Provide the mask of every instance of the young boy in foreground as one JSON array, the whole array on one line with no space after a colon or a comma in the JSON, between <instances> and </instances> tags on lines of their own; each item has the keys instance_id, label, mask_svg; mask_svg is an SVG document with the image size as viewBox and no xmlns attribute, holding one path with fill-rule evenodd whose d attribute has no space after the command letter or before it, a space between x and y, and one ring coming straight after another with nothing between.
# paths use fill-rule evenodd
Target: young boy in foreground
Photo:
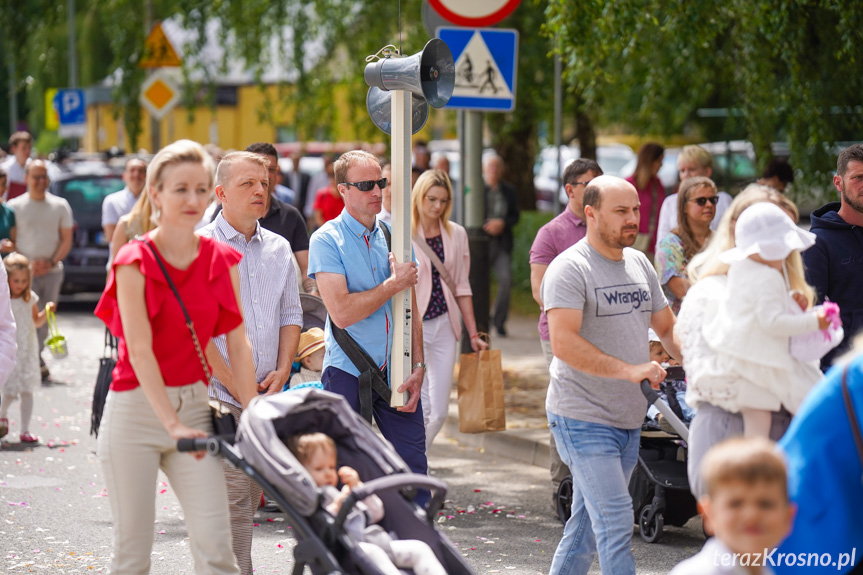
<instances>
[{"instance_id":1,"label":"young boy in foreground","mask_svg":"<svg viewBox=\"0 0 863 575\"><path fill-rule=\"evenodd\" d=\"M789 533L793 524L794 508L788 501L786 467L773 442L766 439L737 437L725 441L713 447L705 456L701 466L701 474L708 493L699 502L706 520L716 535L708 540L700 552L673 569L670 575L693 575L738 574L768 575L773 573L768 556L772 551Z\"/></svg>"}]
</instances>

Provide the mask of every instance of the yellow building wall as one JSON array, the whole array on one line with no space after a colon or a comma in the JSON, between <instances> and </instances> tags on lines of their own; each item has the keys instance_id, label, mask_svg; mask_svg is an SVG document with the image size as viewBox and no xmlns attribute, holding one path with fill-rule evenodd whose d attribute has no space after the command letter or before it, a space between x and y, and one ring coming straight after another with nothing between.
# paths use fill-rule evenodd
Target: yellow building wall
<instances>
[{"instance_id":1,"label":"yellow building wall","mask_svg":"<svg viewBox=\"0 0 863 575\"><path fill-rule=\"evenodd\" d=\"M191 115L185 107L176 107L160 121L160 147L179 139L190 139L204 144L214 143L225 149L243 149L253 142L276 142L278 126L291 126L294 122L294 109L279 102L280 94L278 86L268 86L262 90L256 86L240 86L237 91L237 106L218 106L214 109L204 106L195 109ZM114 119L115 105L108 103L89 105L87 119L88 127L87 134L83 141L85 150L89 152L100 152L116 146L130 152L134 151L123 126L122 115ZM332 140L338 142L348 142L358 140L350 116L346 88L336 89L334 106L336 119ZM150 115L144 110L140 136L136 148L154 152L150 126ZM440 111L431 110L429 122L414 138L428 140L433 138L432 124L440 126ZM267 97L272 101L271 110L275 117L273 121L262 121L263 112L267 105ZM389 138L383 132L375 131L372 141L388 142Z\"/></svg>"}]
</instances>

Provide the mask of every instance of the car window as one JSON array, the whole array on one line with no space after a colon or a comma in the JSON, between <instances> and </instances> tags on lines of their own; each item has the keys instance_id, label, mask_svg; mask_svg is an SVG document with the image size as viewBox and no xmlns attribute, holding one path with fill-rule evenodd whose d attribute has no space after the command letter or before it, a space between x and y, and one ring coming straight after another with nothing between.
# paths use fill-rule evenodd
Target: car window
<instances>
[{"instance_id":1,"label":"car window","mask_svg":"<svg viewBox=\"0 0 863 575\"><path fill-rule=\"evenodd\" d=\"M108 195L122 189L125 185L121 177L117 176L96 176L91 178L73 179L58 182L58 188L54 194L67 199L74 214L89 213L101 213L103 199Z\"/></svg>"}]
</instances>

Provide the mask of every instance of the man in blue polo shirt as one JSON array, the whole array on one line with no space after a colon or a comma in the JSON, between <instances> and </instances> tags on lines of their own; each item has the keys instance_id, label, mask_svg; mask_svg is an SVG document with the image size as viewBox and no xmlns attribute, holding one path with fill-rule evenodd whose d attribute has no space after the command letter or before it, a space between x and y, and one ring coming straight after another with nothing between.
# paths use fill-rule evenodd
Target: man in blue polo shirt
<instances>
[{"instance_id":1,"label":"man in blue polo shirt","mask_svg":"<svg viewBox=\"0 0 863 575\"><path fill-rule=\"evenodd\" d=\"M329 314L325 330L326 351L321 379L325 389L344 396L356 412L361 410L360 372L336 340L332 324L346 331L387 378L392 342L393 321L390 300L396 294L417 284L418 270L415 261L397 263L388 246L382 223L376 219L382 204L381 166L376 157L364 151L352 151L341 155L334 165L334 177L346 205L339 216L327 222L313 234L310 240L308 276L315 280ZM395 409L377 391L371 390L372 412L379 429L414 473L427 474L424 423L419 401L424 372L421 317L417 312L416 295L412 293L412 372L405 382L389 382L397 391L410 393L407 405Z\"/></svg>"}]
</instances>

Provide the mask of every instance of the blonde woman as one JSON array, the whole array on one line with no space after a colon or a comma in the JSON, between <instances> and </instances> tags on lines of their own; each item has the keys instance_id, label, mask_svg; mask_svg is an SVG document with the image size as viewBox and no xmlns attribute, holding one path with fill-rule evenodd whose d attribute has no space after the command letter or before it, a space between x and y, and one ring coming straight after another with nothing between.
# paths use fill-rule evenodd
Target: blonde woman
<instances>
[{"instance_id":1,"label":"blonde woman","mask_svg":"<svg viewBox=\"0 0 863 575\"><path fill-rule=\"evenodd\" d=\"M119 339L119 359L114 370L98 440L98 451L109 494L114 527L111 573L144 574L149 572L155 514L155 486L159 469L165 472L182 506L197 574L239 574L232 548L226 485L220 463L199 453L194 457L176 450L177 439L205 437L213 432L207 397L208 370L202 353L213 336L225 333L235 384L243 393L244 405L254 394L255 374L239 301L239 279L236 267L241 255L226 245L195 235L194 230L206 207L213 189L213 161L199 144L183 139L160 150L148 168L146 188L157 227L137 241L129 242L117 251L107 285L95 313ZM182 307L188 311L196 337L188 330ZM171 290L166 274L177 288L179 297Z\"/></svg>"},{"instance_id":2,"label":"blonde woman","mask_svg":"<svg viewBox=\"0 0 863 575\"><path fill-rule=\"evenodd\" d=\"M475 351L487 348L487 344L480 339L477 332L469 281L470 261L467 233L463 227L449 220L452 201L452 189L448 175L440 170L428 170L419 176L411 195L411 219L414 251L419 265L419 279L416 288L417 306L423 320L423 340L424 356L427 366L421 396L426 432L427 450L442 427L447 415L458 341L463 320L470 338L471 348Z\"/></svg>"}]
</instances>

